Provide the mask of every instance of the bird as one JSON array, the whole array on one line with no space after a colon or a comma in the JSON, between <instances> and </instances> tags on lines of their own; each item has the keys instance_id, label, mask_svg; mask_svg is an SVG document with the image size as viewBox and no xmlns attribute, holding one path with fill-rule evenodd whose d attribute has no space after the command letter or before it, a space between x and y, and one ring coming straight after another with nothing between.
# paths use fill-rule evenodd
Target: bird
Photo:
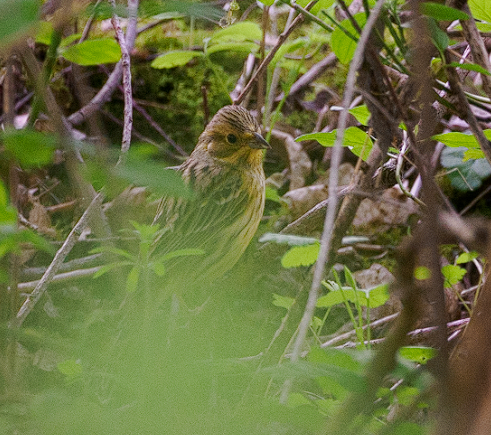
<instances>
[{"instance_id":1,"label":"bird","mask_svg":"<svg viewBox=\"0 0 491 435\"><path fill-rule=\"evenodd\" d=\"M177 169L185 183L194 193L191 199L167 197L161 199L154 220L163 230L156 249L156 253L169 253L189 249L197 249L202 254L175 258L166 272L169 280L173 281L174 288L209 284L222 276L235 265L251 241L258 227L263 214L265 203L265 176L262 163L264 150L271 147L262 135L260 125L248 110L239 105L229 105L220 109L208 124L199 138L196 146L186 161L180 165Z\"/></svg>"}]
</instances>

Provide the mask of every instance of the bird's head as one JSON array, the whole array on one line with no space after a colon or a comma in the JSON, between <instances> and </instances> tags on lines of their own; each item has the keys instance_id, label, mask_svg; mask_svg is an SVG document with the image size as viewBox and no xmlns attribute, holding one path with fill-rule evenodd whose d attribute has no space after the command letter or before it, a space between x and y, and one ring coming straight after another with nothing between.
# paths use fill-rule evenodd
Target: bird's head
<instances>
[{"instance_id":1,"label":"bird's head","mask_svg":"<svg viewBox=\"0 0 491 435\"><path fill-rule=\"evenodd\" d=\"M248 110L240 106L226 106L219 110L209 123L199 139L196 150L208 152L212 157L217 158L235 165L261 165L262 159L262 150L270 147L267 141L262 137L260 126Z\"/></svg>"}]
</instances>

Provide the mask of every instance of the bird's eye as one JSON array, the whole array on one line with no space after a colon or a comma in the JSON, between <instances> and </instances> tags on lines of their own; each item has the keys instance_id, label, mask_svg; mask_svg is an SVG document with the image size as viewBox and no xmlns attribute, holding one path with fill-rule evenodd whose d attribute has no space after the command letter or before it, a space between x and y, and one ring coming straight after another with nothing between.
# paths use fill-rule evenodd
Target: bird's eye
<instances>
[{"instance_id":1,"label":"bird's eye","mask_svg":"<svg viewBox=\"0 0 491 435\"><path fill-rule=\"evenodd\" d=\"M237 142L237 137L233 134L228 134L226 138L227 138L227 141L231 144L233 144Z\"/></svg>"}]
</instances>

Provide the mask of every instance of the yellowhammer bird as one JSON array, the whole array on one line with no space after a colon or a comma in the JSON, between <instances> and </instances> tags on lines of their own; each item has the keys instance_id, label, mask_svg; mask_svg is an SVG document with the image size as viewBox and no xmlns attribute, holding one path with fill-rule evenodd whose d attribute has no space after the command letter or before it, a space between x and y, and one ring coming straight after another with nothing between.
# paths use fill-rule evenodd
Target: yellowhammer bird
<instances>
[{"instance_id":1,"label":"yellowhammer bird","mask_svg":"<svg viewBox=\"0 0 491 435\"><path fill-rule=\"evenodd\" d=\"M167 229L160 240L158 251L168 253L178 250L198 248L205 254L178 258L179 267L169 267L167 273L172 282L184 286L200 283L209 283L222 275L236 263L249 244L257 229L264 210L265 198L265 178L262 164L263 150L270 146L261 135L260 126L249 111L239 106L227 106L218 111L199 138L198 143L190 156L178 169L184 180L195 193L193 199L171 198L164 198L161 202L154 222Z\"/></svg>"}]
</instances>

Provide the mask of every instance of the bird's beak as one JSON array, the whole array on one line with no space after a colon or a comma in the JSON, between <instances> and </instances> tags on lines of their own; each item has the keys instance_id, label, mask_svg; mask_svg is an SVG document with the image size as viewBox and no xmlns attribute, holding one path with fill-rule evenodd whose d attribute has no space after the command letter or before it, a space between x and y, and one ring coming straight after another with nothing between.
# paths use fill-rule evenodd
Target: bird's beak
<instances>
[{"instance_id":1,"label":"bird's beak","mask_svg":"<svg viewBox=\"0 0 491 435\"><path fill-rule=\"evenodd\" d=\"M250 148L257 149L270 149L271 147L267 141L258 133L254 132L252 133L254 137L249 144Z\"/></svg>"}]
</instances>

